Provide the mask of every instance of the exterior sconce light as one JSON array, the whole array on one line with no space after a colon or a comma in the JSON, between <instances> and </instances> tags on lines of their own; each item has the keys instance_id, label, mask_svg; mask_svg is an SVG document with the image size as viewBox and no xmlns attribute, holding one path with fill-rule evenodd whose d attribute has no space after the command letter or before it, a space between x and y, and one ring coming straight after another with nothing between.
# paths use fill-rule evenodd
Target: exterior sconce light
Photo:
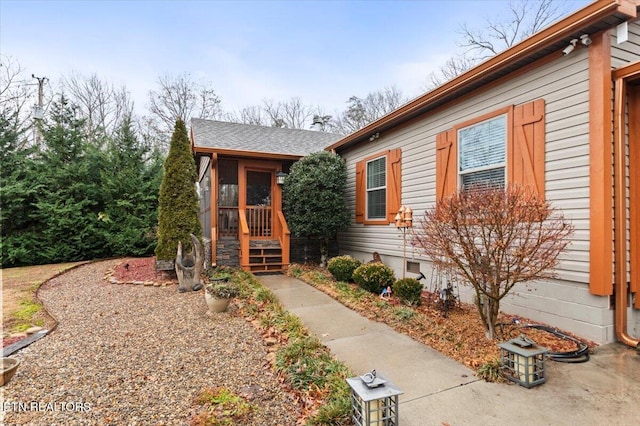
<instances>
[{"instance_id":1,"label":"exterior sconce light","mask_svg":"<svg viewBox=\"0 0 640 426\"><path fill-rule=\"evenodd\" d=\"M389 426L396 426L399 424L398 401L398 396L404 392L396 388L392 383L385 379L383 375L373 370L369 373L358 377L347 378L346 380L351 389L352 419L355 425L360 426L382 425Z\"/></svg>"},{"instance_id":2,"label":"exterior sconce light","mask_svg":"<svg viewBox=\"0 0 640 426\"><path fill-rule=\"evenodd\" d=\"M396 228L402 232L403 238L403 280L406 275L406 233L409 228L412 228L413 220L413 212L411 208L405 206L401 206L396 215L394 220Z\"/></svg>"},{"instance_id":3,"label":"exterior sconce light","mask_svg":"<svg viewBox=\"0 0 640 426\"><path fill-rule=\"evenodd\" d=\"M506 378L526 388L530 388L543 383L546 381L546 371L545 358L550 349L539 346L534 342L522 334L520 337L499 344L501 365Z\"/></svg>"},{"instance_id":4,"label":"exterior sconce light","mask_svg":"<svg viewBox=\"0 0 640 426\"><path fill-rule=\"evenodd\" d=\"M281 171L277 171L279 172L276 172L276 184L279 185L284 185L286 179L288 175L288 174Z\"/></svg>"},{"instance_id":5,"label":"exterior sconce light","mask_svg":"<svg viewBox=\"0 0 640 426\"><path fill-rule=\"evenodd\" d=\"M380 137L380 133L378 132L374 134L373 134L369 137L369 141L371 142L374 141Z\"/></svg>"}]
</instances>

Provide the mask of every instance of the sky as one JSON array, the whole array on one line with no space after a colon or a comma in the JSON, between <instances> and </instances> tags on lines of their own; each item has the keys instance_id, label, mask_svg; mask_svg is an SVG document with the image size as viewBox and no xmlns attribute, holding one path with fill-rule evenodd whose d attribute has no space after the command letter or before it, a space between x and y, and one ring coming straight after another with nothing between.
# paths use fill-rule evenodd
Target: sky
<instances>
[{"instance_id":1,"label":"sky","mask_svg":"<svg viewBox=\"0 0 640 426\"><path fill-rule=\"evenodd\" d=\"M222 109L228 112L260 103L264 100L285 101L297 96L306 104L320 107L329 114L344 110L349 96L360 96L395 84L410 99L421 94L429 74L443 64L458 48L460 25L482 26L483 22L506 8L506 0L345 1L114 1L110 0L70 1L1 0L0 5L0 56L18 62L28 76L48 77L53 84L73 72L86 76L94 75L118 86L125 85L138 110L146 106L149 91L157 88L158 77L189 73L194 80L210 83L222 101ZM570 1L572 11L589 1Z\"/></svg>"}]
</instances>

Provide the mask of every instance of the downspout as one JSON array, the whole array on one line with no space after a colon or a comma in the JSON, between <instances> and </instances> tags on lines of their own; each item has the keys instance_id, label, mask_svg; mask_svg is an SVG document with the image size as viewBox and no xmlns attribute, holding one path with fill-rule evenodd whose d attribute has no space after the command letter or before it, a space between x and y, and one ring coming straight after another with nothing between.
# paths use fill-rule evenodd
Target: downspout
<instances>
[{"instance_id":1,"label":"downspout","mask_svg":"<svg viewBox=\"0 0 640 426\"><path fill-rule=\"evenodd\" d=\"M627 333L627 321L628 287L626 281L627 274L626 267L627 263L626 206L626 178L625 173L626 169L625 144L625 109L626 83L624 78L616 78L615 82L614 111L614 227L615 253L614 257L615 267L614 281L615 301L615 332L619 341L640 351L640 341Z\"/></svg>"}]
</instances>

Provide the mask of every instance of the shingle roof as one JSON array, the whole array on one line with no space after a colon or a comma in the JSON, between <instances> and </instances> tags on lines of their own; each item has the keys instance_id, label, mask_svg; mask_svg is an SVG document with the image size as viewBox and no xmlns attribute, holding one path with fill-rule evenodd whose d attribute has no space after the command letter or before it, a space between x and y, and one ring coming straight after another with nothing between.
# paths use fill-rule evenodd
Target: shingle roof
<instances>
[{"instance_id":1,"label":"shingle roof","mask_svg":"<svg viewBox=\"0 0 640 426\"><path fill-rule=\"evenodd\" d=\"M202 147L255 152L304 156L311 153L320 151L338 140L343 136L324 132L295 129L278 128L217 121L200 119L192 119L191 123L195 148Z\"/></svg>"}]
</instances>

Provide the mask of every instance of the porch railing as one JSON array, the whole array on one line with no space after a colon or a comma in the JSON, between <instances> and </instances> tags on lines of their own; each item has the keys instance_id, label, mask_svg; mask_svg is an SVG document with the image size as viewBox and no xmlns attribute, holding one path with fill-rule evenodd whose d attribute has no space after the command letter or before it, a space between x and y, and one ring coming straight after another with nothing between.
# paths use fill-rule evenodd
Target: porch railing
<instances>
[{"instance_id":1,"label":"porch railing","mask_svg":"<svg viewBox=\"0 0 640 426\"><path fill-rule=\"evenodd\" d=\"M272 212L271 207L248 207L245 209L238 209L238 216L241 259L240 260L241 266L249 265L250 240L255 239L278 239L282 251L282 264L286 267L289 263L289 256L290 232L282 211L276 211L276 219L272 224Z\"/></svg>"},{"instance_id":2,"label":"porch railing","mask_svg":"<svg viewBox=\"0 0 640 426\"><path fill-rule=\"evenodd\" d=\"M239 226L239 218L238 207L218 207L218 220L219 238L238 238Z\"/></svg>"},{"instance_id":3,"label":"porch railing","mask_svg":"<svg viewBox=\"0 0 640 426\"><path fill-rule=\"evenodd\" d=\"M247 221L250 237L254 239L267 238L272 238L272 210L270 206L247 206L246 209Z\"/></svg>"}]
</instances>

